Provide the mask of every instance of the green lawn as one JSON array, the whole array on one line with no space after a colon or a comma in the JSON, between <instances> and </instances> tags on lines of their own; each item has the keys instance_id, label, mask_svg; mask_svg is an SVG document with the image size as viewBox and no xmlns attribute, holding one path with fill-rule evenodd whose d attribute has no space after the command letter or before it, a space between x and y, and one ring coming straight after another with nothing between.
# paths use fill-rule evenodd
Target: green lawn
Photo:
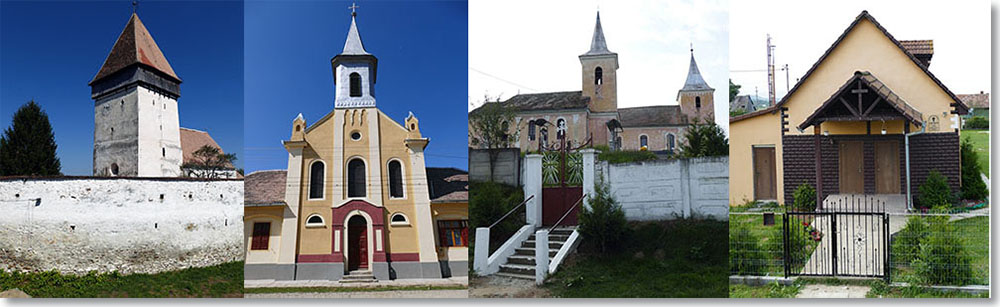
<instances>
[{"instance_id":1,"label":"green lawn","mask_svg":"<svg viewBox=\"0 0 1000 307\"><path fill-rule=\"evenodd\" d=\"M978 156L978 162L988 178L989 176L989 153L990 145L989 134L988 130L961 130L961 136L963 139L968 138L972 143Z\"/></svg>"},{"instance_id":2,"label":"green lawn","mask_svg":"<svg viewBox=\"0 0 1000 307\"><path fill-rule=\"evenodd\" d=\"M974 284L985 285L989 285L989 263L990 259L989 254L989 231L990 225L988 216L979 216L950 222L954 227L954 232L961 234L962 242L964 249L972 260L971 264ZM894 260L893 265L892 277L893 281L902 281L907 282L915 280L913 269L907 263L898 263ZM892 254L899 255L906 253L901 250L902 246L892 245ZM897 235L893 240L899 239Z\"/></svg>"},{"instance_id":3,"label":"green lawn","mask_svg":"<svg viewBox=\"0 0 1000 307\"><path fill-rule=\"evenodd\" d=\"M771 283L764 286L750 286L741 284L731 285L729 287L729 298L793 298L798 294L801 287L800 285L785 286L778 283Z\"/></svg>"},{"instance_id":4,"label":"green lawn","mask_svg":"<svg viewBox=\"0 0 1000 307\"><path fill-rule=\"evenodd\" d=\"M243 298L243 262L232 262L214 266L201 268L192 268L176 271L153 274L142 274L122 275L115 273L102 274L92 273L83 276L63 275L56 272L30 273L14 273L0 272L0 291L17 288L33 297L52 298L71 298L88 297L92 298L117 297L220 297Z\"/></svg>"},{"instance_id":5,"label":"green lawn","mask_svg":"<svg viewBox=\"0 0 1000 307\"><path fill-rule=\"evenodd\" d=\"M973 294L959 291L949 291L937 290L914 286L904 287L893 287L886 285L883 281L871 282L871 289L865 296L869 298L989 298L989 292L985 292L977 294Z\"/></svg>"},{"instance_id":6,"label":"green lawn","mask_svg":"<svg viewBox=\"0 0 1000 307\"><path fill-rule=\"evenodd\" d=\"M544 287L557 297L619 298L634 297L727 297L728 274L727 257L727 222L678 220L667 222L634 223L630 225L631 231L626 249L616 254L600 254L584 239L577 254L571 255L546 282Z\"/></svg>"},{"instance_id":7,"label":"green lawn","mask_svg":"<svg viewBox=\"0 0 1000 307\"><path fill-rule=\"evenodd\" d=\"M379 286L375 287L297 287L253 288L246 288L243 292L248 294L255 293L313 293L336 292L367 292L390 291L417 291L440 290L458 290L469 289L465 286Z\"/></svg>"}]
</instances>

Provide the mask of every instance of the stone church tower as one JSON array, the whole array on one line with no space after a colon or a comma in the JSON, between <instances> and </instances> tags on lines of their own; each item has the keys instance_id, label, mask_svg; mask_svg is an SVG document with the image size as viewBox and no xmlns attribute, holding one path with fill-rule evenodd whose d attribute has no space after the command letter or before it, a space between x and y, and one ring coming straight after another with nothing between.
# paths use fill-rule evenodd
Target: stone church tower
<instances>
[{"instance_id":1,"label":"stone church tower","mask_svg":"<svg viewBox=\"0 0 1000 307\"><path fill-rule=\"evenodd\" d=\"M693 48L692 48L688 75L684 86L678 91L677 100L680 106L682 113L690 120L698 119L702 123L709 121L714 121L714 89L707 84L701 75L693 55Z\"/></svg>"},{"instance_id":2,"label":"stone church tower","mask_svg":"<svg viewBox=\"0 0 1000 307\"><path fill-rule=\"evenodd\" d=\"M177 177L181 175L182 152L180 138L177 100L180 94L180 80L137 15L133 13L96 76L89 84L92 89L92 98L95 102L95 112L93 164L93 175L98 176Z\"/></svg>"},{"instance_id":3,"label":"stone church tower","mask_svg":"<svg viewBox=\"0 0 1000 307\"><path fill-rule=\"evenodd\" d=\"M590 49L588 52L579 56L582 68L582 95L589 98L588 106L590 111L588 123L588 128L593 138L594 144L605 145L609 143L610 137L606 126L607 122L618 117L616 72L619 67L617 53L612 52L608 49L598 12Z\"/></svg>"}]
</instances>

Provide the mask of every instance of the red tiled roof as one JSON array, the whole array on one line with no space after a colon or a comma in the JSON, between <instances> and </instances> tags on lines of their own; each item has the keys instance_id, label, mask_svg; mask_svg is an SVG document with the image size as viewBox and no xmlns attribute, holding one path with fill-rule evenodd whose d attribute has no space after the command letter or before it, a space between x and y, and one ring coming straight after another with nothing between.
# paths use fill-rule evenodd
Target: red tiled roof
<instances>
[{"instance_id":1,"label":"red tiled roof","mask_svg":"<svg viewBox=\"0 0 1000 307\"><path fill-rule=\"evenodd\" d=\"M929 54L933 54L933 40L900 40L899 42L903 47L907 51L915 55Z\"/></svg>"},{"instance_id":2,"label":"red tiled roof","mask_svg":"<svg viewBox=\"0 0 1000 307\"><path fill-rule=\"evenodd\" d=\"M981 93L975 94L958 94L957 96L967 105L972 108L990 108L990 93Z\"/></svg>"},{"instance_id":3,"label":"red tiled roof","mask_svg":"<svg viewBox=\"0 0 1000 307\"><path fill-rule=\"evenodd\" d=\"M287 170L267 170L265 171L256 171L246 176L244 180L244 205L285 205L285 198Z\"/></svg>"},{"instance_id":4,"label":"red tiled roof","mask_svg":"<svg viewBox=\"0 0 1000 307\"><path fill-rule=\"evenodd\" d=\"M137 15L133 13L125 28L123 30L101 68L97 74L91 82L91 84L120 70L134 64L143 64L153 68L179 81L181 80L177 76L161 51Z\"/></svg>"},{"instance_id":5,"label":"red tiled roof","mask_svg":"<svg viewBox=\"0 0 1000 307\"><path fill-rule=\"evenodd\" d=\"M222 149L207 132L182 127L180 130L180 139L183 156L183 163L196 162L194 152L206 145L213 147L218 148L220 153L225 153ZM228 167L232 168L233 164L229 164Z\"/></svg>"}]
</instances>

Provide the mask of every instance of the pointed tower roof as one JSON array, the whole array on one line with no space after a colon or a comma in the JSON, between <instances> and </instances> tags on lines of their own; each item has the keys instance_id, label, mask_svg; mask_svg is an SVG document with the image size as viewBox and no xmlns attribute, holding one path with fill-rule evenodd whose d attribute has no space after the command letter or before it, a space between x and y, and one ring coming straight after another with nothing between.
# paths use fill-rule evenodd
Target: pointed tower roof
<instances>
[{"instance_id":1,"label":"pointed tower roof","mask_svg":"<svg viewBox=\"0 0 1000 307\"><path fill-rule=\"evenodd\" d=\"M707 84L703 78L697 65L695 59L693 55L693 47L691 53L689 69L688 75L685 83L683 87L680 91L698 91L715 90Z\"/></svg>"},{"instance_id":2,"label":"pointed tower roof","mask_svg":"<svg viewBox=\"0 0 1000 307\"><path fill-rule=\"evenodd\" d=\"M162 73L180 82L179 78L175 73L163 54L137 15L133 13L99 71L90 83L92 85L97 81L129 66L136 64L142 64Z\"/></svg>"},{"instance_id":3,"label":"pointed tower roof","mask_svg":"<svg viewBox=\"0 0 1000 307\"><path fill-rule=\"evenodd\" d=\"M344 48L341 54L346 55L370 55L364 48L361 37L358 30L356 23L356 14L352 14L352 23L351 23L347 39L345 43Z\"/></svg>"},{"instance_id":4,"label":"pointed tower roof","mask_svg":"<svg viewBox=\"0 0 1000 307\"><path fill-rule=\"evenodd\" d=\"M608 49L602 27L600 19L600 15L598 11L596 19L596 23L592 39L591 46L590 50L583 55L604 55L615 54Z\"/></svg>"}]
</instances>

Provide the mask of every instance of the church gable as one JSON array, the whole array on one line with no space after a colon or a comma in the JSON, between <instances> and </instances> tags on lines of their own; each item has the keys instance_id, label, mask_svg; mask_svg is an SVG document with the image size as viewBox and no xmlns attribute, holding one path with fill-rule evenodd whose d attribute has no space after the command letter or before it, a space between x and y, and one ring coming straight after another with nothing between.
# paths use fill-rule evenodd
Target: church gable
<instances>
[{"instance_id":1,"label":"church gable","mask_svg":"<svg viewBox=\"0 0 1000 307\"><path fill-rule=\"evenodd\" d=\"M935 113L963 113L968 108L935 77L914 55L909 52L896 40L866 11L861 13L803 77L775 107L788 107L789 122L799 123L803 121L834 94L844 83L854 77L856 71L867 71L876 76L886 85L918 111L926 114Z\"/></svg>"}]
</instances>

